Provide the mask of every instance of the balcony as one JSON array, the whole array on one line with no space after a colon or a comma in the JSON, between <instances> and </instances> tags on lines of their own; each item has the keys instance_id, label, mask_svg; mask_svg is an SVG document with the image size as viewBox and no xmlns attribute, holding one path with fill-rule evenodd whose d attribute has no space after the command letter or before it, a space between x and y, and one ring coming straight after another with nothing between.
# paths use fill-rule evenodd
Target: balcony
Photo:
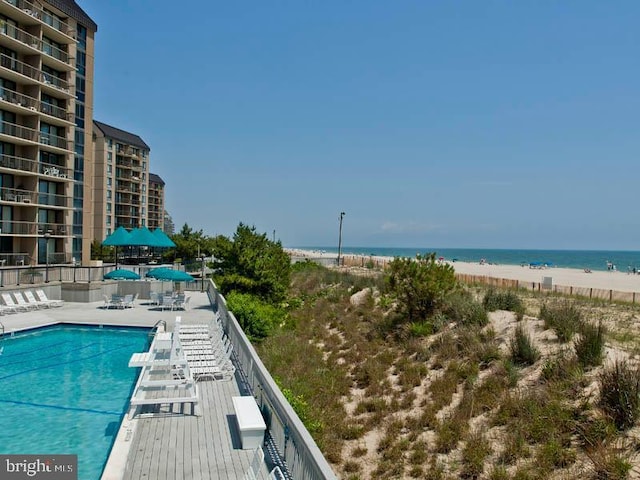
<instances>
[{"instance_id":1,"label":"balcony","mask_svg":"<svg viewBox=\"0 0 640 480\"><path fill-rule=\"evenodd\" d=\"M5 38L9 38L13 50L21 51L26 54L32 54L32 50L36 50L40 53L43 53L55 60L54 64L56 67L71 71L75 68L71 63L69 55L64 51L39 39L39 38L19 28L0 19L0 35Z\"/></svg>"},{"instance_id":2,"label":"balcony","mask_svg":"<svg viewBox=\"0 0 640 480\"><path fill-rule=\"evenodd\" d=\"M19 107L14 109L8 108L8 110L13 110L22 113L28 110L31 112L36 113L40 112L51 117L61 120L69 125L73 124L73 113L69 112L65 109L51 104L40 101L33 97L28 96L13 90L5 89L0 89L0 100L7 102L14 106Z\"/></svg>"},{"instance_id":3,"label":"balcony","mask_svg":"<svg viewBox=\"0 0 640 480\"><path fill-rule=\"evenodd\" d=\"M37 236L41 236L48 230L52 236L60 237L63 236L69 236L69 227L63 224L55 223L48 223L44 224L36 222L10 221L0 220L0 235Z\"/></svg>"},{"instance_id":4,"label":"balcony","mask_svg":"<svg viewBox=\"0 0 640 480\"><path fill-rule=\"evenodd\" d=\"M43 132L27 127L7 122L0 122L0 140L5 135L11 137L9 140L15 143L25 145L39 144L49 146L55 149L59 149L64 150L64 153L71 151L71 142L65 138L48 133Z\"/></svg>"},{"instance_id":5,"label":"balcony","mask_svg":"<svg viewBox=\"0 0 640 480\"><path fill-rule=\"evenodd\" d=\"M0 66L8 70L3 71L3 76L20 83L25 83L25 78L32 84L40 84L46 86L53 94L63 92L69 98L73 97L73 93L71 90L71 86L67 81L52 74L33 67L27 63L23 62L4 54L0 54Z\"/></svg>"},{"instance_id":6,"label":"balcony","mask_svg":"<svg viewBox=\"0 0 640 480\"><path fill-rule=\"evenodd\" d=\"M7 202L26 204L34 205L36 200L34 191L25 190L21 189L9 188L0 188L0 200Z\"/></svg>"},{"instance_id":7,"label":"balcony","mask_svg":"<svg viewBox=\"0 0 640 480\"><path fill-rule=\"evenodd\" d=\"M60 19L43 10L42 6L34 3L28 0L4 0L3 4L0 10L5 11L13 17L18 17L25 24L43 24L48 31L47 35L62 43L74 41L74 31L67 23Z\"/></svg>"},{"instance_id":8,"label":"balcony","mask_svg":"<svg viewBox=\"0 0 640 480\"><path fill-rule=\"evenodd\" d=\"M0 155L0 168L16 170L29 174L37 175L38 174L49 176L65 180L72 180L72 170L68 168L56 165L42 164L35 160L9 155Z\"/></svg>"}]
</instances>

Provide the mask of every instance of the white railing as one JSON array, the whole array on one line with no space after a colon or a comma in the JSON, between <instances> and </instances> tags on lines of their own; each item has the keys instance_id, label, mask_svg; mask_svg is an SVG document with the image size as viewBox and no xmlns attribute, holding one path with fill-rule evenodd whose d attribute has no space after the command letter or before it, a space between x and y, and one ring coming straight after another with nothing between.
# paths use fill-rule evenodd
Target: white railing
<instances>
[{"instance_id":1,"label":"white railing","mask_svg":"<svg viewBox=\"0 0 640 480\"><path fill-rule=\"evenodd\" d=\"M235 359L247 387L256 398L264 417L267 419L267 428L277 454L285 464L292 480L335 480L336 476L315 442L272 378L232 313L228 310L225 299L217 290L214 283L210 280L206 284L207 293L214 310L219 314L226 332L234 347Z\"/></svg>"}]
</instances>

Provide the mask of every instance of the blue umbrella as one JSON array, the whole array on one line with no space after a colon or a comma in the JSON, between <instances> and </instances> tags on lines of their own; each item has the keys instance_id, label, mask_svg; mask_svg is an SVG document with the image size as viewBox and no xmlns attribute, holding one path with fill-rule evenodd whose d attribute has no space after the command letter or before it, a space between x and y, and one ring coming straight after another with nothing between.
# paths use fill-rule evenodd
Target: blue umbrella
<instances>
[{"instance_id":1,"label":"blue umbrella","mask_svg":"<svg viewBox=\"0 0 640 480\"><path fill-rule=\"evenodd\" d=\"M165 232L158 228L151 233L160 241L161 245L158 246L168 248L176 247L176 245Z\"/></svg>"},{"instance_id":2,"label":"blue umbrella","mask_svg":"<svg viewBox=\"0 0 640 480\"><path fill-rule=\"evenodd\" d=\"M102 246L121 246L130 245L130 237L131 235L124 227L120 226L110 235L102 242Z\"/></svg>"},{"instance_id":3,"label":"blue umbrella","mask_svg":"<svg viewBox=\"0 0 640 480\"><path fill-rule=\"evenodd\" d=\"M136 273L131 270L125 269L116 269L104 275L104 279L115 279L136 280L142 278Z\"/></svg>"},{"instance_id":4,"label":"blue umbrella","mask_svg":"<svg viewBox=\"0 0 640 480\"><path fill-rule=\"evenodd\" d=\"M195 281L194 277L182 271L162 267L154 269L147 273L146 277L154 278L158 280L178 282L182 282L183 281L188 282Z\"/></svg>"},{"instance_id":5,"label":"blue umbrella","mask_svg":"<svg viewBox=\"0 0 640 480\"><path fill-rule=\"evenodd\" d=\"M141 246L158 247L163 246L158 238L146 227L139 227L141 228L135 229L131 232L129 241L128 245L133 246Z\"/></svg>"}]
</instances>

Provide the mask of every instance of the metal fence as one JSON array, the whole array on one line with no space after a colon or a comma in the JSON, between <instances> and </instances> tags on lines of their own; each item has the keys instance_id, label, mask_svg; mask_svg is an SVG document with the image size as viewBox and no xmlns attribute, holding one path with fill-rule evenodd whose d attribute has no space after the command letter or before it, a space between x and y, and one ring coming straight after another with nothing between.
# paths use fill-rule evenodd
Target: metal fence
<instances>
[{"instance_id":1,"label":"metal fence","mask_svg":"<svg viewBox=\"0 0 640 480\"><path fill-rule=\"evenodd\" d=\"M228 310L225 299L217 290L213 282L209 279L205 284L210 301L215 311L219 313L226 332L234 347L234 353L246 387L255 396L267 423L270 443L275 452L268 449L271 454L277 453L280 460L284 462L292 479L297 480L334 480L336 476L309 433L274 381L241 328L233 314Z\"/></svg>"}]
</instances>

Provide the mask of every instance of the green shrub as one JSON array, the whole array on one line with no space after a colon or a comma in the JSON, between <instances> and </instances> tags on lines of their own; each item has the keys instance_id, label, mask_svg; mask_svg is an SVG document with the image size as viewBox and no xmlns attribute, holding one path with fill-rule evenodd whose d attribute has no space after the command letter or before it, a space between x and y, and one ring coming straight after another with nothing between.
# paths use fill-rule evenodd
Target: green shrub
<instances>
[{"instance_id":1,"label":"green shrub","mask_svg":"<svg viewBox=\"0 0 640 480\"><path fill-rule=\"evenodd\" d=\"M448 296L443 311L450 320L462 325L473 325L482 327L488 324L488 318L486 310L466 292L458 292Z\"/></svg>"},{"instance_id":2,"label":"green shrub","mask_svg":"<svg viewBox=\"0 0 640 480\"><path fill-rule=\"evenodd\" d=\"M435 333L432 323L425 321L419 321L417 322L411 322L409 325L409 334L413 337L425 337Z\"/></svg>"},{"instance_id":3,"label":"green shrub","mask_svg":"<svg viewBox=\"0 0 640 480\"><path fill-rule=\"evenodd\" d=\"M544 303L541 308L539 318L544 320L545 328L553 329L558 338L561 342L567 342L571 340L573 336L580 328L582 324L581 312L578 306L574 303L566 300L551 304Z\"/></svg>"},{"instance_id":4,"label":"green shrub","mask_svg":"<svg viewBox=\"0 0 640 480\"><path fill-rule=\"evenodd\" d=\"M443 307L445 298L452 292L459 288L453 267L436 261L435 253L423 255L417 255L415 259L396 257L388 266L386 278L386 283L389 291L396 299L396 307L403 320L411 322L424 320Z\"/></svg>"},{"instance_id":5,"label":"green shrub","mask_svg":"<svg viewBox=\"0 0 640 480\"><path fill-rule=\"evenodd\" d=\"M583 372L582 368L577 359L574 355L570 354L566 351L562 351L557 357L547 359L544 363L541 374L542 379L548 382L571 382L578 379L582 376Z\"/></svg>"},{"instance_id":6,"label":"green shrub","mask_svg":"<svg viewBox=\"0 0 640 480\"><path fill-rule=\"evenodd\" d=\"M583 368L600 365L603 359L605 338L605 328L600 321L597 326L590 323L585 323L581 330L581 335L575 343L575 348L577 357L580 364Z\"/></svg>"},{"instance_id":7,"label":"green shrub","mask_svg":"<svg viewBox=\"0 0 640 480\"><path fill-rule=\"evenodd\" d=\"M484 467L484 460L491 452L491 448L489 442L481 432L477 431L471 433L467 439L464 447L462 450L462 463L461 478L477 478L483 473Z\"/></svg>"},{"instance_id":8,"label":"green shrub","mask_svg":"<svg viewBox=\"0 0 640 480\"><path fill-rule=\"evenodd\" d=\"M635 423L640 415L640 371L637 367L633 368L625 361L616 361L614 365L603 370L599 377L600 395L600 406L605 413L612 419L618 430L626 430L632 427Z\"/></svg>"},{"instance_id":9,"label":"green shrub","mask_svg":"<svg viewBox=\"0 0 640 480\"><path fill-rule=\"evenodd\" d=\"M514 363L520 365L531 365L535 363L540 356L540 352L535 346L529 335L525 331L521 325L518 325L511 340L510 344L511 358Z\"/></svg>"},{"instance_id":10,"label":"green shrub","mask_svg":"<svg viewBox=\"0 0 640 480\"><path fill-rule=\"evenodd\" d=\"M246 335L253 341L258 341L267 337L273 328L283 322L286 316L285 312L280 308L263 301L258 297L250 294L240 293L233 291L226 298L228 307L233 313Z\"/></svg>"},{"instance_id":11,"label":"green shrub","mask_svg":"<svg viewBox=\"0 0 640 480\"><path fill-rule=\"evenodd\" d=\"M503 292L499 292L494 288L490 288L485 295L483 299L483 306L487 312L488 311L505 310L515 312L518 316L520 320L524 314L525 309L521 299L516 292L510 290Z\"/></svg>"},{"instance_id":12,"label":"green shrub","mask_svg":"<svg viewBox=\"0 0 640 480\"><path fill-rule=\"evenodd\" d=\"M576 459L576 455L575 451L568 447L564 446L561 442L554 438L551 438L542 445L538 452L537 459L537 464L538 468L548 471L558 468L564 468L574 463Z\"/></svg>"},{"instance_id":13,"label":"green shrub","mask_svg":"<svg viewBox=\"0 0 640 480\"><path fill-rule=\"evenodd\" d=\"M634 466L624 453L602 447L594 451L589 452L588 456L592 463L595 478L599 480L625 480L629 478L629 474Z\"/></svg>"},{"instance_id":14,"label":"green shrub","mask_svg":"<svg viewBox=\"0 0 640 480\"><path fill-rule=\"evenodd\" d=\"M290 389L282 387L280 381L276 378L275 380L286 399L310 433L314 434L320 431L323 427L322 422L311 419L309 412L309 405L303 396L294 394Z\"/></svg>"}]
</instances>

